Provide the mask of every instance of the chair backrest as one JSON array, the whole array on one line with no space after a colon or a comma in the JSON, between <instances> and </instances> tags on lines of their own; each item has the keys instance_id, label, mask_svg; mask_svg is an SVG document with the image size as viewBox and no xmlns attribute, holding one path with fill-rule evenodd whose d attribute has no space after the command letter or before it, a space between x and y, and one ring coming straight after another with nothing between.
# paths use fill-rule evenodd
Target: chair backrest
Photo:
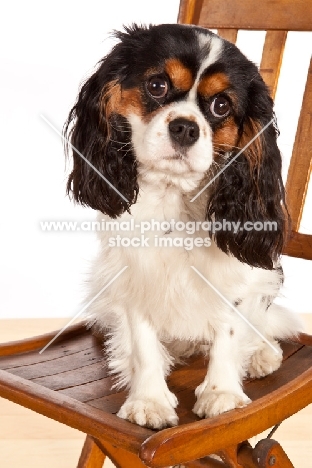
<instances>
[{"instance_id":1,"label":"chair backrest","mask_svg":"<svg viewBox=\"0 0 312 468\"><path fill-rule=\"evenodd\" d=\"M288 31L312 31L312 0L263 0L259 2L252 0L181 0L178 19L178 23L195 24L211 29L216 29L220 36L234 43L236 42L238 30L264 30L266 34L260 68L260 72L271 92L273 99L276 93L282 60ZM292 221L292 230L290 238L285 248L284 254L301 258L312 259L312 235L299 232L300 224L306 199L312 167L312 58L311 58L292 154L286 182L287 203Z\"/></svg>"}]
</instances>

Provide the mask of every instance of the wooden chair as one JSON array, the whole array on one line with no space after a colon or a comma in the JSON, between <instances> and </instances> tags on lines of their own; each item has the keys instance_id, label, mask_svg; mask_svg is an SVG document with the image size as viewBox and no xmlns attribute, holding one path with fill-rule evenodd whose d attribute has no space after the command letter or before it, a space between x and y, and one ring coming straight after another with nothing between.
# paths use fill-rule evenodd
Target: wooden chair
<instances>
[{"instance_id":1,"label":"wooden chair","mask_svg":"<svg viewBox=\"0 0 312 468\"><path fill-rule=\"evenodd\" d=\"M187 467L233 467L256 468L266 467L287 468L293 467L286 454L278 443L269 438L261 441L254 448L248 443L248 439L279 423L312 402L312 337L302 334L296 342L283 343L284 361L279 370L262 379L244 382L245 392L253 401L245 408L237 409L213 418L201 420L190 411L195 403L194 390L204 377L206 366L203 358L197 356L190 359L187 366L178 366L168 378L169 388L177 394L180 402L178 409L180 421L177 427L154 431L132 424L117 417L116 413L125 399L125 392L111 390L111 379L104 364L101 345L82 323L67 329L43 354L38 352L56 335L53 333L24 341L0 345L0 396L82 431L87 435L77 468L101 468L106 455L120 468L166 467L181 464ZM286 37L288 30L309 30L312 26L312 4L310 0L287 0L255 2L251 0L181 0L178 21L184 23L193 23L218 29L220 35L235 42L238 28L267 30L261 67L262 73L274 96ZM312 149L310 122L312 110L312 76L310 66L287 183L288 203L293 222L293 233L284 253L289 255L312 259L312 236L300 234L299 227L311 169ZM212 458L210 454L219 454L219 460Z\"/></svg>"},{"instance_id":2,"label":"wooden chair","mask_svg":"<svg viewBox=\"0 0 312 468\"><path fill-rule=\"evenodd\" d=\"M262 440L253 451L246 440L279 423L312 402L312 337L302 334L297 343L283 343L284 362L278 371L262 379L245 382L245 391L253 401L249 406L226 413L214 418L199 420L191 410L195 402L194 389L205 378L206 364L203 358L197 356L190 359L187 366L178 366L169 377L169 388L178 395L179 401L178 413L180 420L179 426L157 432L130 423L114 416L126 397L126 392L111 390L111 380L103 363L102 345L81 323L60 335L57 341L43 352L38 353L56 334L51 333L44 336L13 343L0 345L0 396L1 396L88 434L77 468L101 468L106 454L120 468L166 467L181 463L189 467L270 467L275 456L277 467L289 468L293 466L277 443L269 439ZM207 456L217 452L225 462L217 461Z\"/></svg>"}]
</instances>

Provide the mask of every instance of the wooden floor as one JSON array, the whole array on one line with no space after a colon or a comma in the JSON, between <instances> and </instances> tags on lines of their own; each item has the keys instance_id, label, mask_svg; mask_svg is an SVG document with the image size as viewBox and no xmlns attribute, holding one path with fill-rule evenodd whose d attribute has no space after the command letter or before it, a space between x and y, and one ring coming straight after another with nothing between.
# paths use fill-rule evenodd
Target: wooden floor
<instances>
[{"instance_id":1,"label":"wooden floor","mask_svg":"<svg viewBox=\"0 0 312 468\"><path fill-rule=\"evenodd\" d=\"M61 424L0 398L0 468L7 468L55 468L76 468L84 438L84 435L78 431ZM282 445L296 468L312 468L312 404L283 423L274 436ZM0 342L15 340L44 333L61 328L68 322L63 319L27 319L23 320L0 320ZM312 314L303 316L307 331L312 334ZM114 466L107 460L103 467L107 468ZM256 439L250 442L255 443Z\"/></svg>"}]
</instances>

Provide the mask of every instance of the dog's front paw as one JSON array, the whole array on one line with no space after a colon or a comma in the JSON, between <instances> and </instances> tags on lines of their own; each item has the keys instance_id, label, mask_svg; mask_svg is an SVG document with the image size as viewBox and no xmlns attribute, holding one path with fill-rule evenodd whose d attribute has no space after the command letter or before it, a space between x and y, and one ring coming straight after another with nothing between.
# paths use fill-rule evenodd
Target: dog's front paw
<instances>
[{"instance_id":1,"label":"dog's front paw","mask_svg":"<svg viewBox=\"0 0 312 468\"><path fill-rule=\"evenodd\" d=\"M126 419L133 423L153 429L160 429L169 426L174 426L178 424L178 417L174 409L170 405L166 406L154 400L144 399L128 399L122 406L117 414L121 418Z\"/></svg>"},{"instance_id":2,"label":"dog's front paw","mask_svg":"<svg viewBox=\"0 0 312 468\"><path fill-rule=\"evenodd\" d=\"M195 405L192 411L200 417L213 417L236 408L246 407L251 401L243 392L239 394L229 392L221 391L220 392L214 391L203 391L199 396Z\"/></svg>"},{"instance_id":3,"label":"dog's front paw","mask_svg":"<svg viewBox=\"0 0 312 468\"><path fill-rule=\"evenodd\" d=\"M250 363L248 369L248 373L251 378L258 378L263 377L270 374L279 368L282 362L283 354L279 344L275 340L271 342L276 351L270 347L265 343L252 355Z\"/></svg>"}]
</instances>

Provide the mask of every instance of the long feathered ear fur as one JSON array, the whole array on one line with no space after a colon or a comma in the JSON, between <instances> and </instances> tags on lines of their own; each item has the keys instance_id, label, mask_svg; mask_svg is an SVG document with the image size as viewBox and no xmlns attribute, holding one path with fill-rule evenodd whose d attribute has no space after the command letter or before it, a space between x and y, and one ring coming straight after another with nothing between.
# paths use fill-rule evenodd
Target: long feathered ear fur
<instances>
[{"instance_id":1,"label":"long feathered ear fur","mask_svg":"<svg viewBox=\"0 0 312 468\"><path fill-rule=\"evenodd\" d=\"M285 193L281 173L281 155L276 142L277 134L273 110L273 102L261 77L257 75L250 83L248 94L248 106L240 127L238 147L243 149L273 118L274 121L216 179L207 209L207 219L221 222L225 221L240 222L240 228L236 234L234 230L218 231L215 235L215 241L221 250L252 266L271 270L282 251L286 238L289 226L289 217L285 203ZM266 224L266 229L261 229L261 225L265 226L265 222L274 222L272 230ZM229 158L234 158L240 150L234 150ZM246 230L253 226L253 230Z\"/></svg>"},{"instance_id":2,"label":"long feathered ear fur","mask_svg":"<svg viewBox=\"0 0 312 468\"><path fill-rule=\"evenodd\" d=\"M118 217L132 205L136 200L138 192L136 162L131 143L131 129L125 117L114 112L110 90L121 83L123 76L124 64L121 43L118 43L109 55L100 62L98 68L82 87L75 105L72 109L63 130L67 143L65 150L68 154L72 149L73 157L73 169L68 180L67 191L79 203L100 211L114 218Z\"/></svg>"}]
</instances>

